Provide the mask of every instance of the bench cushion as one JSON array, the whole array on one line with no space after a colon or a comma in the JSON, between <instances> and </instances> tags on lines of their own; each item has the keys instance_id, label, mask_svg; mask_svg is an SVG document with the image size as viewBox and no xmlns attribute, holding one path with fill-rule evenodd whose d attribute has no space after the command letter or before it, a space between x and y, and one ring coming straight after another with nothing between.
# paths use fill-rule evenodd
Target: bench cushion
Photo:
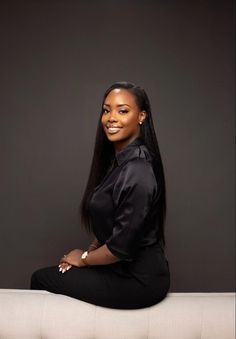
<instances>
[{"instance_id":1,"label":"bench cushion","mask_svg":"<svg viewBox=\"0 0 236 339\"><path fill-rule=\"evenodd\" d=\"M94 305L62 295L53 294L45 291L15 290L0 289L0 339L17 339L21 338L28 339L112 339L168 339L194 339L198 338L205 339L235 339L234 327L235 315L234 309L235 293L169 293L165 299L158 304L148 308L133 310L119 310L106 308Z\"/></svg>"}]
</instances>

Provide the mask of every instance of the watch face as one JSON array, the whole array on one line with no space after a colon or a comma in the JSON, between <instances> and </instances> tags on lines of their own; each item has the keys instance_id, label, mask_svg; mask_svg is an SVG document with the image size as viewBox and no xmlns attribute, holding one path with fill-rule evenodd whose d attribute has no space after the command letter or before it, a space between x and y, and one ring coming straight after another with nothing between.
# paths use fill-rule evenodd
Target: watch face
<instances>
[{"instance_id":1,"label":"watch face","mask_svg":"<svg viewBox=\"0 0 236 339\"><path fill-rule=\"evenodd\" d=\"M82 259L85 259L87 256L88 252L87 251L82 254Z\"/></svg>"}]
</instances>

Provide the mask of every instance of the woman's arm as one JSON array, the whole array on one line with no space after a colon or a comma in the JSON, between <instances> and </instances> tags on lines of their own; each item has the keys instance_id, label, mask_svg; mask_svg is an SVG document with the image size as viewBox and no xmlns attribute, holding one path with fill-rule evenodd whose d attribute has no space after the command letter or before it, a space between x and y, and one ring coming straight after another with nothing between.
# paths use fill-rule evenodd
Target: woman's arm
<instances>
[{"instance_id":1,"label":"woman's arm","mask_svg":"<svg viewBox=\"0 0 236 339\"><path fill-rule=\"evenodd\" d=\"M118 261L120 261L120 259L113 255L109 249L108 248L106 244L105 244L94 250L91 252L89 252L87 258L86 256L86 261L89 266L92 265L105 265L114 263Z\"/></svg>"},{"instance_id":2,"label":"woman's arm","mask_svg":"<svg viewBox=\"0 0 236 339\"><path fill-rule=\"evenodd\" d=\"M101 245L97 239L98 238L94 238L94 240L92 242L89 246L88 251L90 252L95 250L101 246Z\"/></svg>"},{"instance_id":3,"label":"woman's arm","mask_svg":"<svg viewBox=\"0 0 236 339\"><path fill-rule=\"evenodd\" d=\"M86 256L86 260L82 260L81 257L84 252L83 250L79 249L75 249L70 252L60 260L59 269L60 272L64 273L69 270L72 266L80 267L96 265L106 265L114 263L120 260L120 259L113 255L108 248L106 244L104 244L98 248L93 250L89 252L87 258Z\"/></svg>"},{"instance_id":4,"label":"woman's arm","mask_svg":"<svg viewBox=\"0 0 236 339\"><path fill-rule=\"evenodd\" d=\"M96 238L95 238L89 246L88 250L89 254L89 260L87 257L86 261L88 264L89 265L104 265L113 263L120 260L112 254L106 245L104 245L102 246Z\"/></svg>"}]
</instances>

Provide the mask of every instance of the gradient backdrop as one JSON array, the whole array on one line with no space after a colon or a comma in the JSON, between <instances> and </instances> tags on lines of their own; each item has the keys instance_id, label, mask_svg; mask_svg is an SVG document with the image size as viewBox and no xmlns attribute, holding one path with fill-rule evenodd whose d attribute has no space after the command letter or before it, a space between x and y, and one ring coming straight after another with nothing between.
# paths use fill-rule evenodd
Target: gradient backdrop
<instances>
[{"instance_id":1,"label":"gradient backdrop","mask_svg":"<svg viewBox=\"0 0 236 339\"><path fill-rule=\"evenodd\" d=\"M166 225L166 254L170 263L172 292L220 292L234 290L234 219L235 182L234 125L234 30L233 1L179 1L123 0L117 1L36 0L32 1L1 1L0 8L1 61L0 66L1 91L0 112L0 229L0 253L1 259L0 288L28 288L31 273L38 268L56 264L62 255L73 248L86 248L90 239L79 225L77 211L88 176L94 144L96 127L103 93L110 84L116 81L126 80L134 82L145 88L151 100L156 131L162 156L166 177L168 211Z\"/></svg>"}]
</instances>

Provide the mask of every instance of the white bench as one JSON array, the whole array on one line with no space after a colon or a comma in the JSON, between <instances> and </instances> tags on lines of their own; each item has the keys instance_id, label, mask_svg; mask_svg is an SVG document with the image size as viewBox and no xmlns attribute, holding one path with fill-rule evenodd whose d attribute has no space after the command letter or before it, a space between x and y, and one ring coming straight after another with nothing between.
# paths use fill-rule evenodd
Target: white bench
<instances>
[{"instance_id":1,"label":"white bench","mask_svg":"<svg viewBox=\"0 0 236 339\"><path fill-rule=\"evenodd\" d=\"M53 294L45 291L17 290L0 289L0 339L7 339L123 339L222 339L235 339L235 293L169 293L167 297L157 305L143 309L133 310L123 310L111 309L97 306L65 296Z\"/></svg>"}]
</instances>

